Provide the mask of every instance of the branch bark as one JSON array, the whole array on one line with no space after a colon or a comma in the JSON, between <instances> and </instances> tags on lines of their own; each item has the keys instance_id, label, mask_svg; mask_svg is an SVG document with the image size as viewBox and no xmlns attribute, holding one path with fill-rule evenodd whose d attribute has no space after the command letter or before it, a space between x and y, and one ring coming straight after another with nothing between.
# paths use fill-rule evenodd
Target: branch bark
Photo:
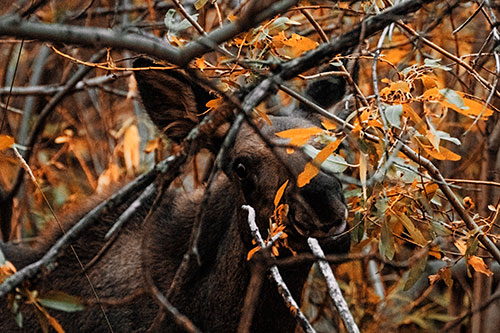
<instances>
[{"instance_id":1,"label":"branch bark","mask_svg":"<svg viewBox=\"0 0 500 333\"><path fill-rule=\"evenodd\" d=\"M299 0L284 0L275 3L259 13L250 12L245 16L233 22L229 23L205 36L186 44L183 48L176 48L167 44L162 40L149 36L127 33L121 30L113 30L90 27L82 27L60 24L46 24L25 20L16 15L5 15L0 17L0 36L9 36L21 38L36 39L44 41L77 45L94 48L109 47L128 50L146 54L182 67L186 65L194 58L212 50L220 44L245 31L265 20L281 13L296 4Z\"/></svg>"}]
</instances>

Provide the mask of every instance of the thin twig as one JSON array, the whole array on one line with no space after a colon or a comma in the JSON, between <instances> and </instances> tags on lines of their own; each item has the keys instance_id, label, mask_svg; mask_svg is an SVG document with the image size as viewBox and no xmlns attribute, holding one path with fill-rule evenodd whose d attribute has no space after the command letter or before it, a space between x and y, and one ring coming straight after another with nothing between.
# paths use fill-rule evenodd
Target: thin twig
<instances>
[{"instance_id":1,"label":"thin twig","mask_svg":"<svg viewBox=\"0 0 500 333\"><path fill-rule=\"evenodd\" d=\"M277 285L280 293L285 303L290 310L292 314L298 321L304 331L310 333L315 332L314 328L311 325L300 309L282 278L276 265L273 265L269 268L271 272L271 276ZM255 220L255 211L252 207L244 204L241 208L248 212L248 222L250 229L252 235L254 239L261 248L266 248L267 246L262 237L259 230Z\"/></svg>"}]
</instances>

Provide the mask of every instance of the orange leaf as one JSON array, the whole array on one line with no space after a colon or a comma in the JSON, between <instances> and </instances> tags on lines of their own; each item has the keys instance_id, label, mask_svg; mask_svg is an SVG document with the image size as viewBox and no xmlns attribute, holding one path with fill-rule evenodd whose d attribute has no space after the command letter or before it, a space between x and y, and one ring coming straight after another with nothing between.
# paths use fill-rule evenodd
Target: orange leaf
<instances>
[{"instance_id":1,"label":"orange leaf","mask_svg":"<svg viewBox=\"0 0 500 333\"><path fill-rule=\"evenodd\" d=\"M308 184L312 178L314 178L319 172L320 165L337 149L342 140L337 140L330 143L319 152L313 160L307 163L302 173L300 173L297 179L297 186L302 187Z\"/></svg>"},{"instance_id":2,"label":"orange leaf","mask_svg":"<svg viewBox=\"0 0 500 333\"><path fill-rule=\"evenodd\" d=\"M139 166L140 158L140 139L137 126L132 124L126 131L124 137L124 156L126 168L129 175L133 175Z\"/></svg>"},{"instance_id":3,"label":"orange leaf","mask_svg":"<svg viewBox=\"0 0 500 333\"><path fill-rule=\"evenodd\" d=\"M480 103L469 98L468 97L465 93L457 91L457 94L460 95L463 99L465 106L468 107L468 110L461 110L462 112L466 112L466 115L477 116L481 115L481 118L484 119L492 115L493 114L493 110L487 107L482 103ZM484 107L484 112L483 110Z\"/></svg>"},{"instance_id":4,"label":"orange leaf","mask_svg":"<svg viewBox=\"0 0 500 333\"><path fill-rule=\"evenodd\" d=\"M461 159L461 156L455 153L444 147L440 146L440 150L439 152L433 148L430 148L430 146L425 145L421 145L427 153L432 157L439 160L444 160L457 161Z\"/></svg>"},{"instance_id":5,"label":"orange leaf","mask_svg":"<svg viewBox=\"0 0 500 333\"><path fill-rule=\"evenodd\" d=\"M299 128L287 130L276 133L276 135L282 138L286 138L290 140L289 144L293 146L301 146L309 140L311 136L321 133L323 130L317 127L313 127L309 128ZM293 152L293 149L291 152L288 150L286 151L289 153Z\"/></svg>"},{"instance_id":6,"label":"orange leaf","mask_svg":"<svg viewBox=\"0 0 500 333\"><path fill-rule=\"evenodd\" d=\"M14 142L14 138L11 137L6 135L0 135L0 151L11 147Z\"/></svg>"},{"instance_id":7,"label":"orange leaf","mask_svg":"<svg viewBox=\"0 0 500 333\"><path fill-rule=\"evenodd\" d=\"M469 265L473 267L475 271L482 273L488 276L494 275L493 274L493 273L484 262L482 258L475 256L471 256L468 260Z\"/></svg>"},{"instance_id":8,"label":"orange leaf","mask_svg":"<svg viewBox=\"0 0 500 333\"><path fill-rule=\"evenodd\" d=\"M207 67L203 59L204 58L197 58L195 61L195 66L199 68L202 71Z\"/></svg>"},{"instance_id":9,"label":"orange leaf","mask_svg":"<svg viewBox=\"0 0 500 333\"><path fill-rule=\"evenodd\" d=\"M260 246L256 246L256 247L249 251L247 255L247 261L248 261L252 258L254 254L260 250L261 248Z\"/></svg>"},{"instance_id":10,"label":"orange leaf","mask_svg":"<svg viewBox=\"0 0 500 333\"><path fill-rule=\"evenodd\" d=\"M277 207L280 201L283 194L288 183L288 180L286 180L283 184L278 190L275 197L274 202L275 207Z\"/></svg>"},{"instance_id":11,"label":"orange leaf","mask_svg":"<svg viewBox=\"0 0 500 333\"><path fill-rule=\"evenodd\" d=\"M317 47L318 43L308 38L294 33L291 37L287 38L284 31L282 31L277 35L273 37L272 41L274 46L279 54L283 56L294 58L309 50L313 49Z\"/></svg>"},{"instance_id":12,"label":"orange leaf","mask_svg":"<svg viewBox=\"0 0 500 333\"><path fill-rule=\"evenodd\" d=\"M335 130L337 127L336 123L335 123L328 119L324 119L322 122L323 127L327 130Z\"/></svg>"},{"instance_id":13,"label":"orange leaf","mask_svg":"<svg viewBox=\"0 0 500 333\"><path fill-rule=\"evenodd\" d=\"M218 97L218 98L213 99L207 102L205 106L209 109L201 114L202 115L210 111L219 107L223 103L223 99L222 97Z\"/></svg>"}]
</instances>

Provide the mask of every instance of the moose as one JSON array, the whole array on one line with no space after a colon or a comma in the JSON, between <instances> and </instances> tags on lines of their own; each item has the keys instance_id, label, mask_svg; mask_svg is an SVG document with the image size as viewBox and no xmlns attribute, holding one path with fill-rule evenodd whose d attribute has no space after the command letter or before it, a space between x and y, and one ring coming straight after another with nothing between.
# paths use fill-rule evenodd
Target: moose
<instances>
[{"instance_id":1,"label":"moose","mask_svg":"<svg viewBox=\"0 0 500 333\"><path fill-rule=\"evenodd\" d=\"M168 300L203 332L233 332L237 330L250 277L252 261L248 261L247 255L255 246L248 224L248 213L241 207L248 204L256 210L255 220L265 239L274 207L273 202L277 189L288 179L299 174L309 160L299 148L292 154L286 153L286 142L274 134L288 129L311 127L321 120L303 110L287 115L268 116L270 121L257 122L256 127L244 123L228 150L221 169L214 176L209 195L205 198L206 188L199 188L190 192L167 189L156 203L147 223L142 222L153 204L152 199L137 210L109 248L86 271L100 299L125 300L103 305L107 320L97 304L87 305L83 311L67 312L50 309L50 314L69 332L103 332L109 330L107 319L115 332L146 331L160 311L149 289L145 288L144 271L146 266L155 285L165 295L189 246L190 234L204 199L206 200L201 217L201 229L198 244L199 261L191 266L186 278ZM299 188L291 181L281 198L290 206L285 222L289 246L298 253L308 251L307 237L317 237L326 253L345 253L349 247L349 235L338 236L346 229L347 210L340 180L333 175L321 172L306 186ZM158 128L174 141L181 142L201 120L206 103L214 97L206 88L179 69L135 71L139 93L147 113ZM31 280L30 289L40 292L59 291L88 300L93 299L93 292L72 252L68 249L58 257L55 269ZM296 323L273 282L264 278L251 325L253 332L290 332L295 331ZM72 244L83 265L87 265L106 243L105 234L125 209L125 206L106 214L81 237ZM55 226L30 245L0 244L3 254L19 269L40 258L62 234ZM24 319L23 328L19 328L5 300L0 300L0 330L6 332L42 330L32 304L20 304L20 310ZM295 299L299 301L311 264L283 267L281 271L287 285ZM216 130L207 146L215 153L229 128L227 123ZM163 332L182 331L173 320L164 319L157 328ZM66 218L65 228L71 227L85 212ZM135 67L148 67L154 63L141 57L134 62Z\"/></svg>"}]
</instances>

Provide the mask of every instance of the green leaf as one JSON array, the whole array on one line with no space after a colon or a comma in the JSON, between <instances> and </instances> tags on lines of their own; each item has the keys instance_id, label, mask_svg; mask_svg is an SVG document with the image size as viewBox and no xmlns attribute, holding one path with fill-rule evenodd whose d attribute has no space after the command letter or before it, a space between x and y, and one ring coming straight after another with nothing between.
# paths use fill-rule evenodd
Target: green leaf
<instances>
[{"instance_id":1,"label":"green leaf","mask_svg":"<svg viewBox=\"0 0 500 333\"><path fill-rule=\"evenodd\" d=\"M280 32L287 29L292 25L300 25L301 23L290 19L287 17L279 17L271 23L268 27L268 34L272 35Z\"/></svg>"},{"instance_id":2,"label":"green leaf","mask_svg":"<svg viewBox=\"0 0 500 333\"><path fill-rule=\"evenodd\" d=\"M384 113L387 120L391 126L392 127L400 128L401 124L401 115L403 111L403 106L401 105L388 105L384 104L383 107Z\"/></svg>"},{"instance_id":3,"label":"green leaf","mask_svg":"<svg viewBox=\"0 0 500 333\"><path fill-rule=\"evenodd\" d=\"M164 19L164 23L167 29L169 34L174 35L190 27L191 27L191 23L186 19L182 20L181 23L177 22L176 15L177 13L175 9L169 9L165 15ZM196 20L199 14L190 15L193 20Z\"/></svg>"},{"instance_id":4,"label":"green leaf","mask_svg":"<svg viewBox=\"0 0 500 333\"><path fill-rule=\"evenodd\" d=\"M349 165L341 155L335 154L330 154L327 158L321 165L321 169L329 172L336 173L341 173L345 171ZM310 145L304 145L303 149L306 155L307 155L314 160L315 156L321 151Z\"/></svg>"},{"instance_id":5,"label":"green leaf","mask_svg":"<svg viewBox=\"0 0 500 333\"><path fill-rule=\"evenodd\" d=\"M1 249L0 250L0 266L1 266L5 265L6 261L6 259Z\"/></svg>"},{"instance_id":6,"label":"green leaf","mask_svg":"<svg viewBox=\"0 0 500 333\"><path fill-rule=\"evenodd\" d=\"M360 240L363 240L365 232L365 225L364 221L363 216L362 214L357 212L354 218L353 225L356 225L355 229L351 231L351 239L353 243L358 243L362 241Z\"/></svg>"},{"instance_id":7,"label":"green leaf","mask_svg":"<svg viewBox=\"0 0 500 333\"><path fill-rule=\"evenodd\" d=\"M418 280L421 277L425 270L428 256L427 252L415 263L413 267L409 270L407 280L403 289L405 291L409 290Z\"/></svg>"},{"instance_id":8,"label":"green leaf","mask_svg":"<svg viewBox=\"0 0 500 333\"><path fill-rule=\"evenodd\" d=\"M447 88L443 89L440 89L439 92L446 98L447 102L454 105L458 108L464 110L468 110L469 108L470 107L466 106L464 101L462 97L455 91L451 89Z\"/></svg>"},{"instance_id":9,"label":"green leaf","mask_svg":"<svg viewBox=\"0 0 500 333\"><path fill-rule=\"evenodd\" d=\"M409 217L404 214L396 214L397 217L402 223L410 235L413 241L420 245L424 245L427 244L427 241L419 229L417 229Z\"/></svg>"},{"instance_id":10,"label":"green leaf","mask_svg":"<svg viewBox=\"0 0 500 333\"><path fill-rule=\"evenodd\" d=\"M459 139L452 137L451 137L449 133L442 131L438 131L440 130L436 131L437 135L439 135L440 139L443 140L451 142L457 145L461 145L461 143Z\"/></svg>"},{"instance_id":11,"label":"green leaf","mask_svg":"<svg viewBox=\"0 0 500 333\"><path fill-rule=\"evenodd\" d=\"M440 64L441 59L437 59L425 58L424 61L425 66L428 67L433 68L437 68L442 70L449 71L452 69L444 65Z\"/></svg>"},{"instance_id":12,"label":"green leaf","mask_svg":"<svg viewBox=\"0 0 500 333\"><path fill-rule=\"evenodd\" d=\"M40 295L39 302L45 307L67 312L72 312L81 311L85 308L80 298L60 291L51 291L43 295Z\"/></svg>"},{"instance_id":13,"label":"green leaf","mask_svg":"<svg viewBox=\"0 0 500 333\"><path fill-rule=\"evenodd\" d=\"M387 258L388 260L392 260L394 258L395 250L391 229L389 225L389 222L386 218L386 220L382 225L381 230L381 234L379 244L379 251L381 256Z\"/></svg>"}]
</instances>

